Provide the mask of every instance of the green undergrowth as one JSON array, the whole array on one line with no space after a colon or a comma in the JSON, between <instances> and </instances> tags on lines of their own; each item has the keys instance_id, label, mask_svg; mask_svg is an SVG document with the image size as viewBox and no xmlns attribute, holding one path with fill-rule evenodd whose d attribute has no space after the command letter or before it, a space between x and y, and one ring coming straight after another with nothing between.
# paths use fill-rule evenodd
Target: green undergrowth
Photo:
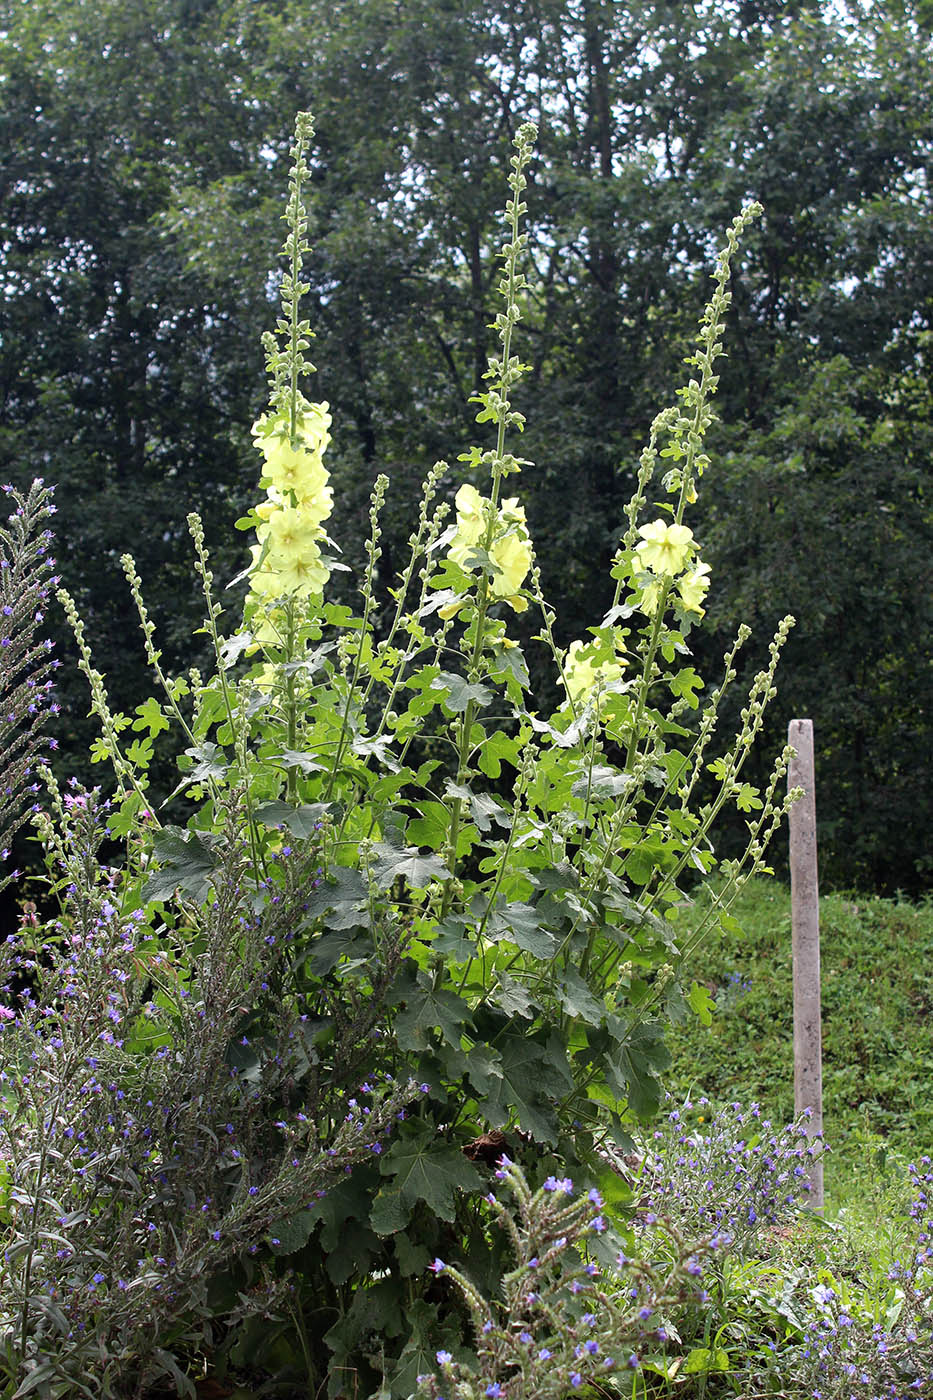
<instances>
[{"instance_id":1,"label":"green undergrowth","mask_svg":"<svg viewBox=\"0 0 933 1400\"><path fill-rule=\"evenodd\" d=\"M832 1151L824 1167L829 1210L861 1200L873 1175L884 1178L898 1159L912 1160L933 1150L933 1104L928 1093L933 1071L933 904L834 893L820 898L822 980L824 1127ZM793 1115L792 975L790 890L763 878L748 883L731 909L742 933L726 933L705 945L692 975L707 988L716 1005L709 1028L694 1019L670 1029L671 1066L667 1085L675 1100L706 1093L714 1103L758 1100L766 1113L781 1123Z\"/></svg>"}]
</instances>

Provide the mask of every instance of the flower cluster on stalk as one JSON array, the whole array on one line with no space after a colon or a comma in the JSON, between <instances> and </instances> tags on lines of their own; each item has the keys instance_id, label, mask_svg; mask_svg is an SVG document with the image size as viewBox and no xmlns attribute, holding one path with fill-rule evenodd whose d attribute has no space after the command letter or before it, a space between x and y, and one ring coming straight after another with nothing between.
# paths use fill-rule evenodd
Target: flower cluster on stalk
<instances>
[{"instance_id":1,"label":"flower cluster on stalk","mask_svg":"<svg viewBox=\"0 0 933 1400\"><path fill-rule=\"evenodd\" d=\"M811 1189L809 1169L825 1150L821 1136L808 1134L808 1114L777 1130L756 1105L734 1103L714 1112L705 1098L670 1110L665 1121L645 1143L638 1185L645 1211L672 1214L690 1228L718 1233L730 1244L746 1240L794 1216Z\"/></svg>"},{"instance_id":2,"label":"flower cluster on stalk","mask_svg":"<svg viewBox=\"0 0 933 1400\"><path fill-rule=\"evenodd\" d=\"M639 541L631 552L628 567L629 592L626 603L626 613L641 612L652 622L658 618L661 604L673 600L682 613L701 618L705 611L703 603L710 584L710 566L698 558L693 532L683 524L657 519L638 528ZM627 629L604 625L590 629L592 637L585 641L576 639L570 643L563 660L560 682L574 708L585 703L608 685L621 679L627 664L626 645Z\"/></svg>"},{"instance_id":3,"label":"flower cluster on stalk","mask_svg":"<svg viewBox=\"0 0 933 1400\"><path fill-rule=\"evenodd\" d=\"M592 629L596 636L586 642L577 639L571 642L564 657L561 681L571 702L576 706L584 703L595 693L623 676L626 664L624 632L619 627Z\"/></svg>"},{"instance_id":4,"label":"flower cluster on stalk","mask_svg":"<svg viewBox=\"0 0 933 1400\"><path fill-rule=\"evenodd\" d=\"M325 538L323 523L333 511L333 495L323 457L330 438L331 417L326 403L311 403L299 395L299 407L293 426L285 413L265 413L253 426L253 434L264 461L261 484L267 492L264 500L255 508L257 544L251 546L250 591L253 599L267 604L283 599L304 599L322 591L331 573L321 554L321 543Z\"/></svg>"},{"instance_id":5,"label":"flower cluster on stalk","mask_svg":"<svg viewBox=\"0 0 933 1400\"><path fill-rule=\"evenodd\" d=\"M456 526L449 543L448 556L454 563L470 573L477 565L477 552L484 549L492 566L489 590L492 600L507 602L515 612L524 612L529 605L520 592L532 563L532 547L528 533L524 508L516 498L509 498L496 508L490 499L483 497L472 484L464 483L455 496ZM441 610L442 616L449 616L461 605L455 604Z\"/></svg>"},{"instance_id":6,"label":"flower cluster on stalk","mask_svg":"<svg viewBox=\"0 0 933 1400\"><path fill-rule=\"evenodd\" d=\"M820 1269L816 1284L810 1279L803 1336L794 1352L782 1352L781 1365L799 1378L816 1400L855 1395L861 1400L906 1400L933 1395L933 1161L926 1155L906 1168L914 1197L907 1214L913 1228L902 1230L899 1246L889 1266L882 1293L852 1287L848 1280Z\"/></svg>"}]
</instances>

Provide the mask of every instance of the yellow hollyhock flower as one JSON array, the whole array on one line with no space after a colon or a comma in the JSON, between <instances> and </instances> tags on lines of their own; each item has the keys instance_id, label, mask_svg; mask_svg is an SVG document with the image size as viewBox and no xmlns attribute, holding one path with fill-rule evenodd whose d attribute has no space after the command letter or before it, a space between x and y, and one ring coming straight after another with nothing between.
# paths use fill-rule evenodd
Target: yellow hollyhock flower
<instances>
[{"instance_id":1,"label":"yellow hollyhock flower","mask_svg":"<svg viewBox=\"0 0 933 1400\"><path fill-rule=\"evenodd\" d=\"M271 692L276 687L278 680L277 668L270 665L263 665L253 679L253 682L258 689Z\"/></svg>"},{"instance_id":2,"label":"yellow hollyhock flower","mask_svg":"<svg viewBox=\"0 0 933 1400\"><path fill-rule=\"evenodd\" d=\"M471 550L477 545L486 529L485 507L488 503L471 484L467 483L460 487L455 498L457 517L457 530L450 544L448 553L453 562L462 567Z\"/></svg>"},{"instance_id":3,"label":"yellow hollyhock flower","mask_svg":"<svg viewBox=\"0 0 933 1400\"><path fill-rule=\"evenodd\" d=\"M532 551L525 521L525 512L517 498L508 498L498 511L493 531L493 541L487 553L496 570L490 582L490 593L495 600L507 601L516 613L527 609L527 601L518 595L532 562ZM477 548L486 536L490 500L481 495L473 485L465 483L456 494L457 526L448 549L448 557L461 567L466 567L471 552ZM464 600L446 605L440 611L440 617L450 618L463 604Z\"/></svg>"},{"instance_id":4,"label":"yellow hollyhock flower","mask_svg":"<svg viewBox=\"0 0 933 1400\"><path fill-rule=\"evenodd\" d=\"M527 601L517 595L531 566L532 560L530 541L514 531L493 542L488 555L498 570L493 576L490 587L492 595L497 598L507 600L516 612L526 611Z\"/></svg>"},{"instance_id":5,"label":"yellow hollyhock flower","mask_svg":"<svg viewBox=\"0 0 933 1400\"><path fill-rule=\"evenodd\" d=\"M303 446L293 448L286 442L278 441L270 452L265 454L264 475L280 495L291 493L297 498L311 500L327 488L328 474L319 454L306 451Z\"/></svg>"},{"instance_id":6,"label":"yellow hollyhock flower","mask_svg":"<svg viewBox=\"0 0 933 1400\"><path fill-rule=\"evenodd\" d=\"M321 529L296 507L282 507L275 510L269 515L266 527L269 550L269 567L278 567L293 556L301 556L313 550L317 552Z\"/></svg>"},{"instance_id":7,"label":"yellow hollyhock flower","mask_svg":"<svg viewBox=\"0 0 933 1400\"><path fill-rule=\"evenodd\" d=\"M254 423L252 431L264 459L264 474L272 483L273 489L280 494L293 493L296 498L321 503L322 511L316 504L313 510L319 520L329 515L333 500L327 485L329 477L323 462L323 454L330 441L329 428L332 420L326 403L314 404L304 401L296 423L296 441L293 447L287 422L282 416L263 415Z\"/></svg>"},{"instance_id":8,"label":"yellow hollyhock flower","mask_svg":"<svg viewBox=\"0 0 933 1400\"><path fill-rule=\"evenodd\" d=\"M283 597L307 597L322 591L331 573L322 559L318 545L313 540L302 554L296 552L277 554L269 551L262 560L263 545L250 546L253 559L250 587L251 595L260 600L272 600Z\"/></svg>"},{"instance_id":9,"label":"yellow hollyhock flower","mask_svg":"<svg viewBox=\"0 0 933 1400\"><path fill-rule=\"evenodd\" d=\"M695 612L701 617L706 613L702 604L710 585L710 566L699 560L677 583L677 589L686 611Z\"/></svg>"},{"instance_id":10,"label":"yellow hollyhock flower","mask_svg":"<svg viewBox=\"0 0 933 1400\"><path fill-rule=\"evenodd\" d=\"M330 574L322 558L318 541L323 537L322 523L333 511L333 494L322 456L330 440L331 417L326 403L313 404L301 398L297 416L294 446L285 415L263 414L253 425L253 435L264 459L263 475L267 485L267 496L256 508L258 545L252 547L251 593L254 598L267 601L282 597L305 597L322 590Z\"/></svg>"},{"instance_id":11,"label":"yellow hollyhock flower","mask_svg":"<svg viewBox=\"0 0 933 1400\"><path fill-rule=\"evenodd\" d=\"M624 657L612 661L609 656L624 650L624 643L617 637L614 643L614 653L610 653L606 643L602 641L585 642L578 640L571 642L564 660L562 681L569 697L575 705L584 702L598 686L603 686L621 677L626 663Z\"/></svg>"},{"instance_id":12,"label":"yellow hollyhock flower","mask_svg":"<svg viewBox=\"0 0 933 1400\"><path fill-rule=\"evenodd\" d=\"M257 538L261 541L265 539L268 534L268 522L273 512L281 507L281 503L270 493L266 500L259 503L255 508L255 514L259 517L261 522L256 529Z\"/></svg>"},{"instance_id":13,"label":"yellow hollyhock flower","mask_svg":"<svg viewBox=\"0 0 933 1400\"><path fill-rule=\"evenodd\" d=\"M262 523L257 527L256 534L259 540L265 540L269 534L269 522L280 511L293 506L304 522L315 528L317 535L321 533L319 526L333 511L333 491L327 483L327 473L322 470L320 479L322 483L312 494L301 494L289 493L286 497L274 487L269 488L266 499L254 508Z\"/></svg>"},{"instance_id":14,"label":"yellow hollyhock flower","mask_svg":"<svg viewBox=\"0 0 933 1400\"><path fill-rule=\"evenodd\" d=\"M250 545L252 560L250 575L250 591L253 596L260 599L271 599L282 595L284 591L279 584L277 574L268 567L268 557L259 565L264 550L262 544Z\"/></svg>"},{"instance_id":15,"label":"yellow hollyhock flower","mask_svg":"<svg viewBox=\"0 0 933 1400\"><path fill-rule=\"evenodd\" d=\"M630 604L636 607L648 617L654 617L659 607L662 585L661 580L655 579L633 593L628 600Z\"/></svg>"},{"instance_id":16,"label":"yellow hollyhock flower","mask_svg":"<svg viewBox=\"0 0 933 1400\"><path fill-rule=\"evenodd\" d=\"M308 481L301 489L295 491L296 508L303 517L319 526L333 511L333 491L328 483L328 474L322 471L323 481L319 484L316 478L313 482Z\"/></svg>"},{"instance_id":17,"label":"yellow hollyhock flower","mask_svg":"<svg viewBox=\"0 0 933 1400\"><path fill-rule=\"evenodd\" d=\"M639 528L642 539L635 552L639 566L658 574L672 575L680 572L685 566L694 548L693 532L686 526L667 523L659 519Z\"/></svg>"},{"instance_id":18,"label":"yellow hollyhock flower","mask_svg":"<svg viewBox=\"0 0 933 1400\"><path fill-rule=\"evenodd\" d=\"M322 455L331 440L329 431L332 421L327 402L312 403L301 396L296 422L296 446L312 454ZM290 445L290 427L285 415L265 413L252 425L252 433L260 450L268 457L282 444Z\"/></svg>"},{"instance_id":19,"label":"yellow hollyhock flower","mask_svg":"<svg viewBox=\"0 0 933 1400\"><path fill-rule=\"evenodd\" d=\"M282 610L272 608L267 606L261 615L257 614L252 620L251 629L255 643L273 646L281 646L285 644L287 628L286 615Z\"/></svg>"},{"instance_id":20,"label":"yellow hollyhock flower","mask_svg":"<svg viewBox=\"0 0 933 1400\"><path fill-rule=\"evenodd\" d=\"M330 576L330 571L322 559L319 550L315 550L304 555L293 555L281 564L277 564L277 575L282 593L296 597L307 597L322 592Z\"/></svg>"}]
</instances>

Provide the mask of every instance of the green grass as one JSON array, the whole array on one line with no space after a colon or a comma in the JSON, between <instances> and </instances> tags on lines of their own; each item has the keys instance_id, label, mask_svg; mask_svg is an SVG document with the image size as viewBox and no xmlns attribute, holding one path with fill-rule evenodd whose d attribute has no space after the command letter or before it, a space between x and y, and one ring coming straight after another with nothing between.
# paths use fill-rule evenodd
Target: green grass
<instances>
[{"instance_id":1,"label":"green grass","mask_svg":"<svg viewBox=\"0 0 933 1400\"><path fill-rule=\"evenodd\" d=\"M832 1151L825 1164L827 1209L856 1208L873 1176L886 1177L889 1165L933 1150L933 904L831 894L821 899L824 1131ZM669 1043L674 1058L667 1085L676 1099L705 1092L714 1102L758 1100L769 1116L783 1122L793 1115L791 927L789 892L774 881L756 880L747 886L731 910L744 934L713 934L688 968L688 975L706 986L716 1003L712 1026L706 1029L694 1018L670 1032Z\"/></svg>"}]
</instances>

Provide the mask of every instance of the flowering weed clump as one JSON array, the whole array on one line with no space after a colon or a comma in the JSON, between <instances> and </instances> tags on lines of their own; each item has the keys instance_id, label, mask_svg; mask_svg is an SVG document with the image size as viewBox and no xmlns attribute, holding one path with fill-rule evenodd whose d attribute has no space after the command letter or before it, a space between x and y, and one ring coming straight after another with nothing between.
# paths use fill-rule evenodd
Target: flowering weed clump
<instances>
[{"instance_id":1,"label":"flowering weed clump","mask_svg":"<svg viewBox=\"0 0 933 1400\"><path fill-rule=\"evenodd\" d=\"M436 1355L437 1370L418 1378L420 1394L434 1400L450 1395L455 1400L557 1400L594 1385L629 1390L647 1352L668 1340L663 1319L687 1300L699 1298L705 1244L689 1243L674 1225L655 1221L651 1233L662 1238L642 1241L641 1258L619 1253L613 1268L607 1269L588 1256L587 1242L607 1231L603 1200L595 1187L575 1194L572 1180L550 1176L533 1192L521 1168L504 1156L496 1173L515 1199L513 1210L491 1195L487 1198L510 1242L515 1264L503 1275L501 1299L485 1299L462 1269L436 1258L432 1272L451 1280L465 1301L473 1328L475 1355L439 1350Z\"/></svg>"},{"instance_id":2,"label":"flowering weed clump","mask_svg":"<svg viewBox=\"0 0 933 1400\"><path fill-rule=\"evenodd\" d=\"M644 1362L645 1373L676 1383L683 1394L782 1395L791 1400L904 1400L933 1393L933 1219L930 1208L931 1165L927 1157L907 1169L912 1198L906 1210L893 1206L886 1216L891 1235L882 1264L874 1238L868 1248L851 1237L844 1221L830 1225L806 1209L807 1163L824 1148L802 1119L775 1132L756 1107L733 1104L716 1112L702 1099L675 1110L639 1143L640 1165L632 1185L639 1220L649 1225L662 1217L687 1235L704 1229L713 1246L704 1273L704 1299L677 1308L666 1318L667 1344Z\"/></svg>"},{"instance_id":3,"label":"flowering weed clump","mask_svg":"<svg viewBox=\"0 0 933 1400\"><path fill-rule=\"evenodd\" d=\"M900 1400L933 1394L933 1169L929 1156L906 1168L912 1196L906 1215L895 1219L896 1230L886 1267L878 1269L871 1254L846 1260L845 1252L814 1242L811 1267L797 1285L802 1325L800 1339L777 1353L774 1365L780 1374L794 1378L803 1390L824 1400L856 1394L869 1400Z\"/></svg>"},{"instance_id":4,"label":"flowering weed clump","mask_svg":"<svg viewBox=\"0 0 933 1400\"><path fill-rule=\"evenodd\" d=\"M379 999L370 997L362 1020L326 1021L331 991L296 975L291 955L318 872L313 842L298 853L281 848L261 888L253 882L235 794L226 799L227 828L217 834L218 863L203 905L180 904L171 928L148 922L143 907L124 906L120 872L100 859L108 808L96 791L60 793L50 777L52 803L39 828L56 858L62 891L62 917L44 927L38 944L29 925L0 947L0 967L6 979L0 1011L0 1239L0 1374L23 1383L19 1394L139 1395L159 1371L193 1394L175 1355L210 1341L211 1326L273 1307L276 1291L269 1260L295 1249L295 1234L358 1161L372 1159L415 1089L366 1083L352 1092ZM321 1031L327 1023L330 1043L322 1055Z\"/></svg>"},{"instance_id":5,"label":"flowering weed clump","mask_svg":"<svg viewBox=\"0 0 933 1400\"><path fill-rule=\"evenodd\" d=\"M643 1207L650 1212L669 1214L696 1230L713 1232L740 1249L767 1229L795 1218L811 1187L810 1166L825 1150L821 1135L808 1135L809 1112L777 1131L754 1102L746 1109L738 1102L715 1112L705 1097L668 1112L665 1124L655 1129L645 1144L636 1186Z\"/></svg>"}]
</instances>

